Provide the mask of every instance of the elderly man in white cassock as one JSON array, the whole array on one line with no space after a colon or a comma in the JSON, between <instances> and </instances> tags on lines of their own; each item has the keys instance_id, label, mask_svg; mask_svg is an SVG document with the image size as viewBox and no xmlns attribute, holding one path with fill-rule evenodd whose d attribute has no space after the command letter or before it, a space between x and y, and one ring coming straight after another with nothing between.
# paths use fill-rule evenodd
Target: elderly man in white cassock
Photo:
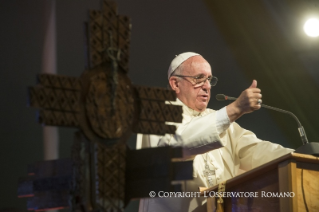
<instances>
[{"instance_id":1,"label":"elderly man in white cassock","mask_svg":"<svg viewBox=\"0 0 319 212\"><path fill-rule=\"evenodd\" d=\"M174 58L169 67L168 74L169 86L176 92L177 98L176 102L170 104L177 104L183 106L183 122L177 126L176 134L167 134L163 137L152 135L138 135L137 142L137 148L143 148L169 145L172 146L181 146L185 148L187 155L194 156L193 166L194 172L194 180L186 182L186 190L197 192L199 187L211 187L221 182L236 176L242 170L247 171L288 153L294 150L285 148L280 145L258 139L255 134L240 127L235 121L244 114L260 109L261 97L262 99L261 91L257 86L257 81L253 80L251 86L242 92L238 99L227 106L217 111L207 108L211 95L211 87L216 85L218 79L213 76L210 65L201 55L191 52L187 52L179 55ZM206 211L206 199L202 197L173 197L169 198L152 198L140 200L139 212L169 212L167 211L182 212L191 211L195 212Z\"/></svg>"}]
</instances>

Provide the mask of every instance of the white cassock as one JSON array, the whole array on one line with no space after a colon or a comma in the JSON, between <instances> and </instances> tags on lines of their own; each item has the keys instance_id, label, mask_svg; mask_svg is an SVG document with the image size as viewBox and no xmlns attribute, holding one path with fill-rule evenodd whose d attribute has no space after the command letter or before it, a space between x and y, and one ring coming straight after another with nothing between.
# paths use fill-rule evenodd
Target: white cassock
<instances>
[{"instance_id":1,"label":"white cassock","mask_svg":"<svg viewBox=\"0 0 319 212\"><path fill-rule=\"evenodd\" d=\"M196 155L193 162L194 180L185 182L185 187L186 191L198 192L198 187L210 187L238 175L242 170L247 171L293 151L293 149L284 148L280 145L258 139L255 134L242 128L234 122L230 124L225 107L218 111L208 109L200 113L189 108L178 99L172 104L183 105L183 119L182 123L177 125L176 135L166 134L165 136L147 135L139 134L137 138L137 148L143 148L170 145L171 146L180 146L184 147L189 155ZM198 198L184 197L174 197L170 198L152 198L142 199L140 202L139 212L180 212L184 212L188 211L199 212L206 211L206 198L202 197ZM205 178L205 166L214 171L214 173Z\"/></svg>"}]
</instances>

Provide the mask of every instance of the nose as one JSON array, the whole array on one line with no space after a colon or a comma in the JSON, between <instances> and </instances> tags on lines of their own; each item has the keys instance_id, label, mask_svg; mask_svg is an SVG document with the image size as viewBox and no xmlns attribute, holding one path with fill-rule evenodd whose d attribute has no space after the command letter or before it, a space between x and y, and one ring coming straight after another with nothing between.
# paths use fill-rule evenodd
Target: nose
<instances>
[{"instance_id":1,"label":"nose","mask_svg":"<svg viewBox=\"0 0 319 212\"><path fill-rule=\"evenodd\" d=\"M204 89L209 89L210 90L212 86L211 85L209 81L207 80L209 79L206 79L202 87L203 89L206 88Z\"/></svg>"},{"instance_id":2,"label":"nose","mask_svg":"<svg viewBox=\"0 0 319 212\"><path fill-rule=\"evenodd\" d=\"M202 86L202 90L207 93L209 93L210 90L212 86L211 86L210 82L206 79L206 80Z\"/></svg>"}]
</instances>

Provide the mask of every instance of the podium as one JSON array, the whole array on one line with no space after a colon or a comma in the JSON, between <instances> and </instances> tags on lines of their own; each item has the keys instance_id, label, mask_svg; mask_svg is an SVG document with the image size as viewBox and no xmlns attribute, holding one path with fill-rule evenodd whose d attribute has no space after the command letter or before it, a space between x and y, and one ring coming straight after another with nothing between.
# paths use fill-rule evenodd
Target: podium
<instances>
[{"instance_id":1,"label":"podium","mask_svg":"<svg viewBox=\"0 0 319 212\"><path fill-rule=\"evenodd\" d=\"M284 212L319 211L319 157L295 153L290 153L256 168L235 177L227 181L223 199L225 212L238 211L277 211ZM208 197L207 202L208 211L212 211L214 198L209 197L218 195L218 184L201 192L204 196Z\"/></svg>"}]
</instances>

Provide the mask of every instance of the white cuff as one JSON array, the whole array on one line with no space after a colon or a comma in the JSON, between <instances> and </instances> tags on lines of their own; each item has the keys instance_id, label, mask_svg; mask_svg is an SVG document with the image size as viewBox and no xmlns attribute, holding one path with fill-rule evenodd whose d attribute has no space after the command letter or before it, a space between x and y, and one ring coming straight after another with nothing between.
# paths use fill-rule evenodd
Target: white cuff
<instances>
[{"instance_id":1,"label":"white cuff","mask_svg":"<svg viewBox=\"0 0 319 212\"><path fill-rule=\"evenodd\" d=\"M226 107L223 107L223 108L217 111L216 112L216 128L218 133L220 134L224 132L226 130L227 130L230 125L230 121L226 110Z\"/></svg>"}]
</instances>

